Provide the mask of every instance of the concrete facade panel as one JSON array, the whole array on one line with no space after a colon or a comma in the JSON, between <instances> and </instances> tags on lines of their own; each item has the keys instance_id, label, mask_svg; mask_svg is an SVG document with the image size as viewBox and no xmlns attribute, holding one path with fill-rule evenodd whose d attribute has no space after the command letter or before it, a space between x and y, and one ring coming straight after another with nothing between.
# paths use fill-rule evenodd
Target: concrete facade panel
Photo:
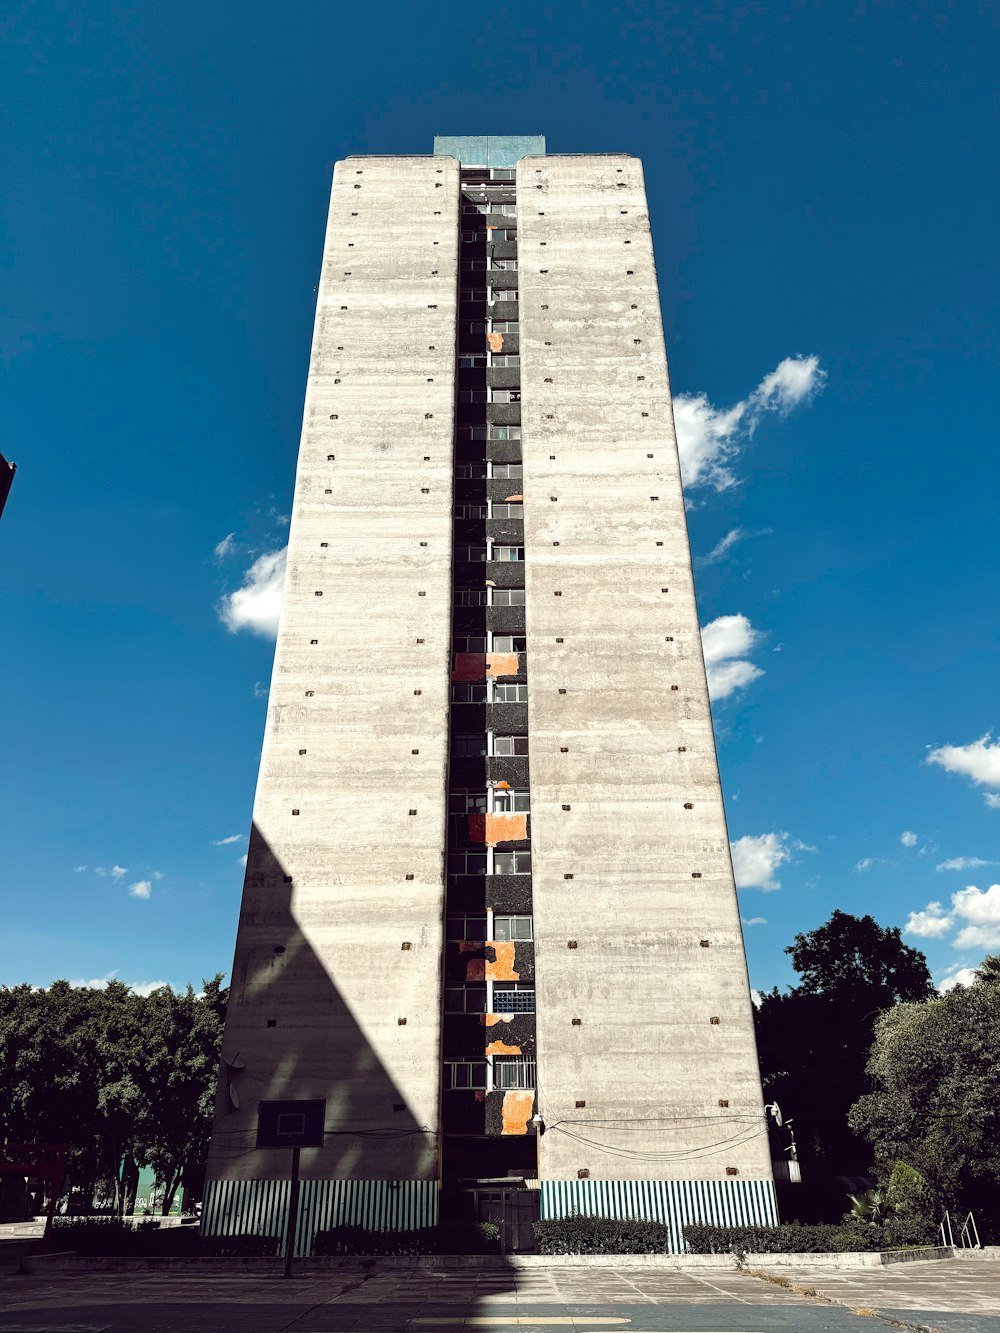
<instances>
[{"instance_id":1,"label":"concrete facade panel","mask_svg":"<svg viewBox=\"0 0 1000 1333\"><path fill-rule=\"evenodd\" d=\"M684 513L658 293L641 164L630 156L526 157L517 166L526 603L539 1104L550 1130L539 1143L543 1179L725 1179L771 1180L746 967L721 794Z\"/></svg>"}]
</instances>

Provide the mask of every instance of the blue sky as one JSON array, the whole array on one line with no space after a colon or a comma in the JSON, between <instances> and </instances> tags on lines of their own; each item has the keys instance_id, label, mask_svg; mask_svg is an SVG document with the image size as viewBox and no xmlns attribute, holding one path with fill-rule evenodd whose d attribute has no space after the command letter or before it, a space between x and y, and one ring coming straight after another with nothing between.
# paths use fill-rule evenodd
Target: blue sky
<instances>
[{"instance_id":1,"label":"blue sky","mask_svg":"<svg viewBox=\"0 0 1000 1333\"><path fill-rule=\"evenodd\" d=\"M311 3L13 4L3 25L3 367L0 450L20 465L0 531L4 761L0 982L121 979L193 983L230 966L273 644L265 633L289 508L332 162L350 153L428 153L434 133L546 133L550 152L629 151L644 158L672 374L688 474L698 593L716 691L716 728L754 985L767 988L790 977L782 947L838 907L906 926L943 982L1000 945L1000 762L998 701L995 419L987 313L995 299L990 82L994 36L986 8L972 3L751 3L363 6Z\"/></svg>"}]
</instances>

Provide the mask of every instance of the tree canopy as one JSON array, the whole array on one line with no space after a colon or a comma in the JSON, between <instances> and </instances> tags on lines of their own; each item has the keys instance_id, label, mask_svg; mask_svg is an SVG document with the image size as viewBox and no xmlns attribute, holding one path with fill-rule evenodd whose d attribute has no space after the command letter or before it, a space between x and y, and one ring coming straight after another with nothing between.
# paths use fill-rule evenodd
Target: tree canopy
<instances>
[{"instance_id":1,"label":"tree canopy","mask_svg":"<svg viewBox=\"0 0 1000 1333\"><path fill-rule=\"evenodd\" d=\"M43 990L26 985L0 989L0 1135L6 1142L66 1144L69 1184L89 1195L100 1189L113 1192L120 1210L131 1211L140 1166L152 1166L165 1190L168 1209L185 1171L198 1169L207 1151L227 994L219 974L197 994L190 986L181 994L165 986L144 997L117 980L100 989L74 987L62 980Z\"/></svg>"}]
</instances>

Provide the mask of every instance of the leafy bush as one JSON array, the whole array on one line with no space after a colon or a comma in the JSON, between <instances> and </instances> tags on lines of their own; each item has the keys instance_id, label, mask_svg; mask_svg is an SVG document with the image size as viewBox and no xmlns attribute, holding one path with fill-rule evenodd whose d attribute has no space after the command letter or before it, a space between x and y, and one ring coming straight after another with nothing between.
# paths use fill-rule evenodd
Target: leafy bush
<instances>
[{"instance_id":1,"label":"leafy bush","mask_svg":"<svg viewBox=\"0 0 1000 1333\"><path fill-rule=\"evenodd\" d=\"M88 1217L54 1218L53 1225L53 1243L56 1248L67 1248L88 1256L161 1257L191 1257L212 1256L235 1257L270 1257L278 1254L281 1243L277 1237L250 1235L227 1237L202 1237L195 1226L162 1227L155 1221L138 1223L116 1217Z\"/></svg>"},{"instance_id":2,"label":"leafy bush","mask_svg":"<svg viewBox=\"0 0 1000 1333\"><path fill-rule=\"evenodd\" d=\"M684 1228L684 1238L688 1252L704 1254L867 1252L934 1244L936 1235L933 1225L914 1219L889 1219L881 1224L867 1224L848 1219L839 1224L808 1224L789 1222L772 1227L752 1226L723 1227L700 1223L687 1224Z\"/></svg>"},{"instance_id":3,"label":"leafy bush","mask_svg":"<svg viewBox=\"0 0 1000 1333\"><path fill-rule=\"evenodd\" d=\"M567 1217L544 1220L533 1224L540 1254L649 1254L670 1252L669 1229L665 1223L641 1219L625 1219L575 1215Z\"/></svg>"},{"instance_id":4,"label":"leafy bush","mask_svg":"<svg viewBox=\"0 0 1000 1333\"><path fill-rule=\"evenodd\" d=\"M499 1254L501 1238L499 1228L491 1223L457 1221L409 1231L374 1231L359 1227L343 1226L316 1233L312 1254L325 1256L348 1255L380 1256L384 1255L459 1254Z\"/></svg>"}]
</instances>

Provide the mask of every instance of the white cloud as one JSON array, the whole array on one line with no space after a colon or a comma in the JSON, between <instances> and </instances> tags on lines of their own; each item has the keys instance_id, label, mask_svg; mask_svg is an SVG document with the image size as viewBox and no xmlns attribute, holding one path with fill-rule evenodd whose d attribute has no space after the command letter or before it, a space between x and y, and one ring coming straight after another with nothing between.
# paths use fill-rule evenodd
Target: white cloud
<instances>
[{"instance_id":1,"label":"white cloud","mask_svg":"<svg viewBox=\"0 0 1000 1333\"><path fill-rule=\"evenodd\" d=\"M85 872L89 867L86 865L79 865L74 868L74 873L79 874Z\"/></svg>"},{"instance_id":2,"label":"white cloud","mask_svg":"<svg viewBox=\"0 0 1000 1333\"><path fill-rule=\"evenodd\" d=\"M763 924L767 924L767 919L759 916L757 916L750 918L741 918L743 926L751 927Z\"/></svg>"},{"instance_id":3,"label":"white cloud","mask_svg":"<svg viewBox=\"0 0 1000 1333\"><path fill-rule=\"evenodd\" d=\"M989 861L976 857L956 857L944 861L936 866L937 871L960 871L979 868L984 866L998 864L994 861Z\"/></svg>"},{"instance_id":4,"label":"white cloud","mask_svg":"<svg viewBox=\"0 0 1000 1333\"><path fill-rule=\"evenodd\" d=\"M70 980L69 985L76 988L95 989L105 989L111 980L120 980L114 971L102 978L82 979ZM159 980L135 983L125 983L136 993L142 996L147 996L157 989L167 988L174 989L168 981Z\"/></svg>"},{"instance_id":5,"label":"white cloud","mask_svg":"<svg viewBox=\"0 0 1000 1333\"><path fill-rule=\"evenodd\" d=\"M908 831L904 831L900 836L900 843L904 846L910 848L914 847L918 841L918 837L914 832Z\"/></svg>"},{"instance_id":6,"label":"white cloud","mask_svg":"<svg viewBox=\"0 0 1000 1333\"><path fill-rule=\"evenodd\" d=\"M947 745L932 749L927 757L927 762L941 766L947 771L957 773L969 778L975 786L1000 787L1000 741L991 744L991 733L986 733L976 741L961 746ZM1000 808L1000 794L984 793L986 804L991 808Z\"/></svg>"},{"instance_id":7,"label":"white cloud","mask_svg":"<svg viewBox=\"0 0 1000 1333\"><path fill-rule=\"evenodd\" d=\"M283 592L287 552L286 548L262 554L245 573L243 586L222 599L219 610L220 617L230 632L235 633L245 629L264 637L273 638L277 635Z\"/></svg>"},{"instance_id":8,"label":"white cloud","mask_svg":"<svg viewBox=\"0 0 1000 1333\"><path fill-rule=\"evenodd\" d=\"M264 699L268 697L269 692L268 687L261 682L255 682L252 688L253 697L259 699Z\"/></svg>"},{"instance_id":9,"label":"white cloud","mask_svg":"<svg viewBox=\"0 0 1000 1333\"><path fill-rule=\"evenodd\" d=\"M714 407L705 394L679 394L673 400L682 478L686 488L705 484L721 492L737 482L730 465L753 433L764 413L775 412L783 415L821 389L826 377L816 356L786 358L765 377L747 398L724 410Z\"/></svg>"},{"instance_id":10,"label":"white cloud","mask_svg":"<svg viewBox=\"0 0 1000 1333\"><path fill-rule=\"evenodd\" d=\"M881 865L890 865L894 862L878 857L864 857L855 864L854 869L854 873L864 873L874 866Z\"/></svg>"},{"instance_id":11,"label":"white cloud","mask_svg":"<svg viewBox=\"0 0 1000 1333\"><path fill-rule=\"evenodd\" d=\"M779 889L781 884L774 878L775 871L792 856L787 846L788 834L773 832L757 836L745 836L731 843L731 849L736 885L740 888L758 888L767 892Z\"/></svg>"},{"instance_id":12,"label":"white cloud","mask_svg":"<svg viewBox=\"0 0 1000 1333\"><path fill-rule=\"evenodd\" d=\"M706 555L699 557L698 563L703 566L715 563L722 559L746 534L742 527L738 527L729 531Z\"/></svg>"},{"instance_id":13,"label":"white cloud","mask_svg":"<svg viewBox=\"0 0 1000 1333\"><path fill-rule=\"evenodd\" d=\"M753 628L748 617L738 614L719 617L703 627L701 631L710 698L714 701L721 701L738 690L744 688L765 673L746 658L764 636Z\"/></svg>"},{"instance_id":14,"label":"white cloud","mask_svg":"<svg viewBox=\"0 0 1000 1333\"><path fill-rule=\"evenodd\" d=\"M248 858L248 854L244 853L238 860L238 864L245 868L247 864Z\"/></svg>"},{"instance_id":15,"label":"white cloud","mask_svg":"<svg viewBox=\"0 0 1000 1333\"><path fill-rule=\"evenodd\" d=\"M246 835L240 834L233 834L218 840L213 841L213 845L218 846L227 846L242 841Z\"/></svg>"},{"instance_id":16,"label":"white cloud","mask_svg":"<svg viewBox=\"0 0 1000 1333\"><path fill-rule=\"evenodd\" d=\"M94 867L94 874L99 877L106 877L108 873L107 869L103 867Z\"/></svg>"},{"instance_id":17,"label":"white cloud","mask_svg":"<svg viewBox=\"0 0 1000 1333\"><path fill-rule=\"evenodd\" d=\"M116 865L112 865L111 872L112 877L116 879L120 879L128 873L127 868Z\"/></svg>"},{"instance_id":18,"label":"white cloud","mask_svg":"<svg viewBox=\"0 0 1000 1333\"><path fill-rule=\"evenodd\" d=\"M957 986L967 987L973 985L977 980L975 968L955 964L946 970L938 984L938 989L941 994L945 994Z\"/></svg>"},{"instance_id":19,"label":"white cloud","mask_svg":"<svg viewBox=\"0 0 1000 1333\"><path fill-rule=\"evenodd\" d=\"M904 927L905 933L924 938L940 938L947 934L953 923L953 918L938 901L929 902L923 911L911 912Z\"/></svg>"},{"instance_id":20,"label":"white cloud","mask_svg":"<svg viewBox=\"0 0 1000 1333\"><path fill-rule=\"evenodd\" d=\"M235 545L234 537L235 533L231 532L224 537L214 548L214 556L217 561L222 561L232 553Z\"/></svg>"},{"instance_id":21,"label":"white cloud","mask_svg":"<svg viewBox=\"0 0 1000 1333\"><path fill-rule=\"evenodd\" d=\"M1000 882L982 891L973 885L952 894L952 903L955 916L969 923L961 929L953 942L955 947L960 949L971 948L995 949L1000 947Z\"/></svg>"},{"instance_id":22,"label":"white cloud","mask_svg":"<svg viewBox=\"0 0 1000 1333\"><path fill-rule=\"evenodd\" d=\"M142 900L148 900L152 894L152 883L148 880L141 880L132 884L129 889L129 895Z\"/></svg>"}]
</instances>

